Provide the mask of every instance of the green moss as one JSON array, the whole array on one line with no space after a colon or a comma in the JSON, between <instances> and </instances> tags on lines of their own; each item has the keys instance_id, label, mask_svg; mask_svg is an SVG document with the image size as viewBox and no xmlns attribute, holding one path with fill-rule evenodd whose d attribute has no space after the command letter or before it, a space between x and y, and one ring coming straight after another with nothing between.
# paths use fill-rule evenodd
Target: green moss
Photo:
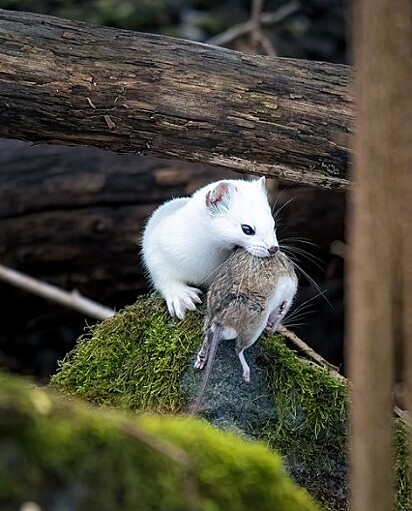
<instances>
[{"instance_id":1,"label":"green moss","mask_svg":"<svg viewBox=\"0 0 412 511\"><path fill-rule=\"evenodd\" d=\"M23 501L35 501L44 509L76 509L80 511L176 510L195 509L207 511L228 510L277 510L314 511L316 508L306 493L295 486L284 473L279 458L262 445L241 440L237 437L223 433L199 421L182 417L143 417L137 419L118 412L93 408L65 398L55 392L34 387L21 380L0 373L0 507L4 509L18 509ZM186 460L189 460L191 468L188 473Z\"/></svg>"},{"instance_id":2,"label":"green moss","mask_svg":"<svg viewBox=\"0 0 412 511\"><path fill-rule=\"evenodd\" d=\"M63 361L52 382L66 393L79 396L99 405L113 406L132 411L174 412L183 410L186 397L181 388L181 379L201 339L202 313L190 313L183 322L170 320L161 299L152 296L142 298L135 304L95 327L79 341L76 347ZM328 371L304 360L286 346L281 335L258 340L265 353L267 382L274 402L275 418L269 421L257 421L253 428L243 431L248 435L262 440L271 448L281 453L289 471L297 482L306 488L330 511L347 510L346 457L347 386L345 381L333 379ZM407 497L409 486L405 433L397 428L398 455L396 465L398 499L398 510L403 511L412 509Z\"/></svg>"},{"instance_id":3,"label":"green moss","mask_svg":"<svg viewBox=\"0 0 412 511\"><path fill-rule=\"evenodd\" d=\"M267 377L275 405L277 419L260 425L258 438L267 442L269 446L282 454L287 465L296 480L311 492L325 508L335 511L347 510L348 500L345 453L346 449L346 419L347 386L344 380L340 381L333 378L327 369L323 369L303 359L285 345L284 339L279 335L260 339L266 355Z\"/></svg>"},{"instance_id":4,"label":"green moss","mask_svg":"<svg viewBox=\"0 0 412 511\"><path fill-rule=\"evenodd\" d=\"M397 500L397 507L398 511L410 511L412 508L412 490L410 478L409 456L410 431L400 419L395 419L395 480Z\"/></svg>"},{"instance_id":5,"label":"green moss","mask_svg":"<svg viewBox=\"0 0 412 511\"><path fill-rule=\"evenodd\" d=\"M347 437L347 416L348 386L345 380L337 380L329 375L328 369L323 369L304 361L286 346L281 336L260 339L266 354L268 379L277 411L277 420L261 425L259 437L282 454L287 464L302 474L295 479L302 484L329 510L335 511L348 509L346 492L342 491L346 478L345 464ZM409 431L400 419L394 421L396 454L395 459L396 507L398 511L408 511L412 509L408 446Z\"/></svg>"},{"instance_id":6,"label":"green moss","mask_svg":"<svg viewBox=\"0 0 412 511\"><path fill-rule=\"evenodd\" d=\"M201 327L198 315L188 314L183 322L170 319L161 300L155 297L143 297L136 303L96 326L88 334L79 340L74 350L68 354L61 364L58 372L51 380L68 393L75 394L99 405L108 405L131 410L143 410L173 412L179 409L185 398L180 389L180 381L189 361L201 339Z\"/></svg>"},{"instance_id":7,"label":"green moss","mask_svg":"<svg viewBox=\"0 0 412 511\"><path fill-rule=\"evenodd\" d=\"M277 445L284 444L289 447L291 436L294 443L299 442L308 455L312 454L318 456L320 450L331 449L341 452L345 447L345 431L346 417L347 387L345 382L337 380L330 375L329 371L304 361L286 346L281 336L272 336L261 340L267 359L267 372L269 384L272 391L277 413L276 425L272 432L272 438L276 438Z\"/></svg>"}]
</instances>

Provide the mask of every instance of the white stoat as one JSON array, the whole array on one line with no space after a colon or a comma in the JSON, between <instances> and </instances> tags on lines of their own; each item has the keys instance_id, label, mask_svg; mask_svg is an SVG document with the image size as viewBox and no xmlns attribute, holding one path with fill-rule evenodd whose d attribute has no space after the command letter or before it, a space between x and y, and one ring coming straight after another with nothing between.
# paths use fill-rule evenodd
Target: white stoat
<instances>
[{"instance_id":1,"label":"white stoat","mask_svg":"<svg viewBox=\"0 0 412 511\"><path fill-rule=\"evenodd\" d=\"M212 183L198 190L190 198L176 198L165 203L155 210L147 224L143 235L142 248L143 259L154 287L159 291L166 301L170 314L182 319L187 310L194 310L197 303L202 303L199 297L200 289L189 285L208 287L220 265L226 260L231 250L236 246L241 246L253 255L263 257L271 255L279 249L275 229L275 224L268 201L264 177L254 181L238 180L225 180Z\"/></svg>"}]
</instances>

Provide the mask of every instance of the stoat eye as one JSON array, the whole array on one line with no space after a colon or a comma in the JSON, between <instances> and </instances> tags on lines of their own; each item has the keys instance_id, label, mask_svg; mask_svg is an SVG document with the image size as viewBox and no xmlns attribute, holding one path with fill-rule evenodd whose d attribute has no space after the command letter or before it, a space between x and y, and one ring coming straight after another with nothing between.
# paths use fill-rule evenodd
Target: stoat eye
<instances>
[{"instance_id":1,"label":"stoat eye","mask_svg":"<svg viewBox=\"0 0 412 511\"><path fill-rule=\"evenodd\" d=\"M255 230L250 226L246 224L242 224L241 227L244 234L249 235L253 235L255 234Z\"/></svg>"}]
</instances>

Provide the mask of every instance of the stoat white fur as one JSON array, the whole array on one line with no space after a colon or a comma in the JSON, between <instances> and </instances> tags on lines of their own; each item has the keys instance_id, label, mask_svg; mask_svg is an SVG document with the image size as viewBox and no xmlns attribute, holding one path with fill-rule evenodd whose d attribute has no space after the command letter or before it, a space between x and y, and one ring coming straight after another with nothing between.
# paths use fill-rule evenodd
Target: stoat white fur
<instances>
[{"instance_id":1,"label":"stoat white fur","mask_svg":"<svg viewBox=\"0 0 412 511\"><path fill-rule=\"evenodd\" d=\"M195 309L197 303L202 303L198 295L202 292L196 286L208 286L212 280L217 269L226 259L234 246L241 246L254 255L261 257L269 256L277 250L278 246L275 229L275 224L267 198L265 178L252 181L240 180L225 180L212 183L198 190L190 198L179 198L168 201L155 210L146 225L142 242L142 250L143 260L155 289L159 291L166 301L170 314L182 319L186 311Z\"/></svg>"}]
</instances>

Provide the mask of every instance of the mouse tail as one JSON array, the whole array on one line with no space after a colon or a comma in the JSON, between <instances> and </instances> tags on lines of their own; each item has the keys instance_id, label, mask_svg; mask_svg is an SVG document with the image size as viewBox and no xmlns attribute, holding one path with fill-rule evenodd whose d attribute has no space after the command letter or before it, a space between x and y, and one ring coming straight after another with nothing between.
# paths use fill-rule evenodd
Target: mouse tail
<instances>
[{"instance_id":1,"label":"mouse tail","mask_svg":"<svg viewBox=\"0 0 412 511\"><path fill-rule=\"evenodd\" d=\"M191 408L190 412L193 416L197 414L201 406L205 390L210 376L216 353L219 341L222 339L223 328L218 324L214 324L214 328L208 330L207 334L207 342L209 345L209 349L207 361L204 373L201 382L197 395L196 399L194 403Z\"/></svg>"}]
</instances>

